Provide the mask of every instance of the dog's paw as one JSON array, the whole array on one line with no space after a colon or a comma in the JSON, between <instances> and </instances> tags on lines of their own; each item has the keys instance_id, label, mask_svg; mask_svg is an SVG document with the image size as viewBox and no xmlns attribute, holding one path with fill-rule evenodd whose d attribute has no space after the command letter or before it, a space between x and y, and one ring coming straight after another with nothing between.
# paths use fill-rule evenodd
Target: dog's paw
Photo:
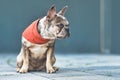
<instances>
[{"instance_id":1,"label":"dog's paw","mask_svg":"<svg viewBox=\"0 0 120 80\"><path fill-rule=\"evenodd\" d=\"M20 71L18 72L23 73L27 73L29 71L26 69L20 69Z\"/></svg>"},{"instance_id":2,"label":"dog's paw","mask_svg":"<svg viewBox=\"0 0 120 80\"><path fill-rule=\"evenodd\" d=\"M53 67L48 67L47 69L47 73L51 73L49 74L56 72Z\"/></svg>"},{"instance_id":3,"label":"dog's paw","mask_svg":"<svg viewBox=\"0 0 120 80\"><path fill-rule=\"evenodd\" d=\"M19 72L20 70L20 68L18 68L17 67L16 72Z\"/></svg>"},{"instance_id":4,"label":"dog's paw","mask_svg":"<svg viewBox=\"0 0 120 80\"><path fill-rule=\"evenodd\" d=\"M59 68L55 66L53 67L56 72L57 70L58 72Z\"/></svg>"},{"instance_id":5,"label":"dog's paw","mask_svg":"<svg viewBox=\"0 0 120 80\"><path fill-rule=\"evenodd\" d=\"M23 67L18 71L21 73L27 73L28 72L28 68L27 67Z\"/></svg>"},{"instance_id":6,"label":"dog's paw","mask_svg":"<svg viewBox=\"0 0 120 80\"><path fill-rule=\"evenodd\" d=\"M59 68L55 67L48 67L47 69L47 73L51 73L49 74L54 73L57 71L58 71Z\"/></svg>"}]
</instances>

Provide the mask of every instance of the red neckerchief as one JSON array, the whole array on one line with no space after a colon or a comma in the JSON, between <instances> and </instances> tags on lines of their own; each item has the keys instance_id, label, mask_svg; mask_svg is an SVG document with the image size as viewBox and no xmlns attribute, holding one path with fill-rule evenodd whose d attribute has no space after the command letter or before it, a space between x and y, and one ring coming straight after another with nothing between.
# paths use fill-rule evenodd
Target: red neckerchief
<instances>
[{"instance_id":1,"label":"red neckerchief","mask_svg":"<svg viewBox=\"0 0 120 80\"><path fill-rule=\"evenodd\" d=\"M39 20L35 20L34 22L25 29L22 35L22 36L32 43L39 44L44 44L48 42L50 40L46 39L42 38L42 37L38 32L37 28Z\"/></svg>"}]
</instances>

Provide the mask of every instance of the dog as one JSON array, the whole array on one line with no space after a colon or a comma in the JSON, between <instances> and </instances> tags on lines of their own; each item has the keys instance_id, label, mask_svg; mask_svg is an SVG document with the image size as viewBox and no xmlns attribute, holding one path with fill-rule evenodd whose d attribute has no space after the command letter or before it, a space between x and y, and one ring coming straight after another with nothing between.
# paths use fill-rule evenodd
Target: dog
<instances>
[{"instance_id":1,"label":"dog","mask_svg":"<svg viewBox=\"0 0 120 80\"><path fill-rule=\"evenodd\" d=\"M31 25L26 28L22 34L22 46L20 52L17 57L17 67L16 71L20 73L27 73L28 71L35 70L46 70L47 73L53 73L57 71L58 69L58 68L54 66L54 64L56 60L54 53L55 40L58 39L62 39L66 38L70 36L69 29L69 23L65 16L64 15L67 9L67 6L63 7L58 13L56 13L56 9L55 5L52 5L48 11L47 15L40 19L35 20Z\"/></svg>"}]
</instances>

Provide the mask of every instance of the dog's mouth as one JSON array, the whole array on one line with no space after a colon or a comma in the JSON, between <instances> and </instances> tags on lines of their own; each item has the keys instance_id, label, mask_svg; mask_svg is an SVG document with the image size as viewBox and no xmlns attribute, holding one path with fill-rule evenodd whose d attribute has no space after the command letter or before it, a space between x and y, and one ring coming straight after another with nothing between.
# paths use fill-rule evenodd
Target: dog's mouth
<instances>
[{"instance_id":1,"label":"dog's mouth","mask_svg":"<svg viewBox=\"0 0 120 80\"><path fill-rule=\"evenodd\" d=\"M56 38L59 39L64 39L70 37L70 33L65 33L67 34L57 36Z\"/></svg>"}]
</instances>

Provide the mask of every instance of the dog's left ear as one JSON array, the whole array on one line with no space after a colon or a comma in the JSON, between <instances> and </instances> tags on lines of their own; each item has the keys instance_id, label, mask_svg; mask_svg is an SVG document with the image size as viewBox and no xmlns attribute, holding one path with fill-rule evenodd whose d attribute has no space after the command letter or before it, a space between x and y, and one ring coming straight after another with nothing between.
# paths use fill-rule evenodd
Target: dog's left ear
<instances>
[{"instance_id":1,"label":"dog's left ear","mask_svg":"<svg viewBox=\"0 0 120 80\"><path fill-rule=\"evenodd\" d=\"M65 6L65 7L61 9L58 13L60 15L64 16L65 13L68 7L69 6Z\"/></svg>"},{"instance_id":2,"label":"dog's left ear","mask_svg":"<svg viewBox=\"0 0 120 80\"><path fill-rule=\"evenodd\" d=\"M54 16L56 15L56 9L55 5L52 5L52 6L49 10L47 14L47 18L51 19L55 17Z\"/></svg>"}]
</instances>

